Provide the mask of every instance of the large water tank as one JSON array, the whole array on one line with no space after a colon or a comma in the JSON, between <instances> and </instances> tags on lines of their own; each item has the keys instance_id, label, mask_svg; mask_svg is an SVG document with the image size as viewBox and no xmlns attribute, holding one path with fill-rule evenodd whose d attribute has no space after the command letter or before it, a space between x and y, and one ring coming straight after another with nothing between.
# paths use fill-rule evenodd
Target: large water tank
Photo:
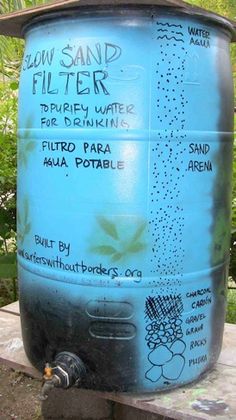
<instances>
[{"instance_id":1,"label":"large water tank","mask_svg":"<svg viewBox=\"0 0 236 420\"><path fill-rule=\"evenodd\" d=\"M84 8L37 17L25 27L26 45L21 74L19 106L18 252L22 330L25 349L30 361L40 369L62 352L69 352L80 357L88 371L83 381L83 387L102 390L151 391L175 387L193 381L214 364L220 353L224 325L230 229L232 147L233 143L233 90L229 50L232 28L228 22L214 15L199 13L186 14L180 10L161 7L108 7Z\"/></svg>"}]
</instances>

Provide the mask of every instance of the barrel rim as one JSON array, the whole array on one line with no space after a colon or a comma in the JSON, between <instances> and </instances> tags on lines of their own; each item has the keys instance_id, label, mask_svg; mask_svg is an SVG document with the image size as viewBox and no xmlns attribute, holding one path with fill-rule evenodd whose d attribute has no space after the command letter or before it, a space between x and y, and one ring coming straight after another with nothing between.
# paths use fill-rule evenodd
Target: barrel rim
<instances>
[{"instance_id":1,"label":"barrel rim","mask_svg":"<svg viewBox=\"0 0 236 420\"><path fill-rule=\"evenodd\" d=\"M194 7L190 10L182 7L174 7L153 5L150 1L150 4L140 4L134 5L130 4L118 5L111 4L94 6L85 6L66 8L59 11L47 12L36 16L23 25L22 32L24 37L31 28L35 25L41 22L44 23L52 21L55 19L61 20L65 18L72 18L83 17L89 14L91 18L92 18L101 13L107 14L111 13L116 14L120 12L121 13L128 10L135 12L147 12L147 14L153 13L158 10L162 10L169 15L188 16L195 17L216 25L227 31L231 36L231 40L236 33L236 29L231 21L224 17L209 11Z\"/></svg>"}]
</instances>

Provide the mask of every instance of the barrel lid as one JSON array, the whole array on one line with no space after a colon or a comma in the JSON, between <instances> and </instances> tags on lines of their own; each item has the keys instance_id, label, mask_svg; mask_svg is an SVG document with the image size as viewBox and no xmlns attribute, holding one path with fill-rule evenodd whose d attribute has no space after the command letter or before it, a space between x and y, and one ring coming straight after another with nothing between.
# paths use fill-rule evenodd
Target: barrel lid
<instances>
[{"instance_id":1,"label":"barrel lid","mask_svg":"<svg viewBox=\"0 0 236 420\"><path fill-rule=\"evenodd\" d=\"M236 21L229 20L224 17L206 10L199 7L193 6L181 0L59 0L59 1L21 10L10 13L0 15L0 35L12 36L22 38L23 36L23 27L33 19L46 14L54 12L59 12L63 10L69 10L73 8L78 8L94 6L100 7L105 6L165 6L173 9L176 13L179 11L186 14L198 16L214 22L228 28L232 33L232 41L236 43Z\"/></svg>"}]
</instances>

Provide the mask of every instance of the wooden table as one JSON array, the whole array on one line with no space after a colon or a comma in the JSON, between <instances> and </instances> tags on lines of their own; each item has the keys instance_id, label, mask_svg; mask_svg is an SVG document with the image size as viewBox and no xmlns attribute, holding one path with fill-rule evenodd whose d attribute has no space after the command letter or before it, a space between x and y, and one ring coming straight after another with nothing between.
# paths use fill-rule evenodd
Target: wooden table
<instances>
[{"instance_id":1,"label":"wooden table","mask_svg":"<svg viewBox=\"0 0 236 420\"><path fill-rule=\"evenodd\" d=\"M215 417L220 420L225 419L229 419L236 420L236 325L226 323L225 328L223 349L219 360L214 369L199 381L190 385L172 391L153 394L147 394L143 395L133 394L106 393L91 391L91 399L94 396L103 398L129 406L141 409L147 412L162 415L168 418L185 420L204 419L212 419ZM42 374L33 367L28 360L24 352L20 326L19 306L17 301L0 309L0 361L14 369L24 372L35 378L41 378Z\"/></svg>"}]
</instances>

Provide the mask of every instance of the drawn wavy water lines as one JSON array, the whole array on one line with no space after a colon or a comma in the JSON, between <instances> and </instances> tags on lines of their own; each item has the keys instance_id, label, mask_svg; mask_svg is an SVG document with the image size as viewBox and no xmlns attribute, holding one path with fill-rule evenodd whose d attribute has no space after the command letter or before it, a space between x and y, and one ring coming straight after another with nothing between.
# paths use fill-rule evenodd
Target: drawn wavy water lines
<instances>
[{"instance_id":1,"label":"drawn wavy water lines","mask_svg":"<svg viewBox=\"0 0 236 420\"><path fill-rule=\"evenodd\" d=\"M176 42L183 43L184 43L184 41L183 36L184 36L183 32L182 32L177 29L172 29L174 28L178 28L182 29L183 28L182 25L178 24L171 24L167 22L166 23L158 22L156 24L161 26L163 27L167 27L166 29L160 28L157 29L157 35L158 35L156 39L159 40L165 40L170 41L172 40Z\"/></svg>"},{"instance_id":2,"label":"drawn wavy water lines","mask_svg":"<svg viewBox=\"0 0 236 420\"><path fill-rule=\"evenodd\" d=\"M161 28L156 31L158 32L168 32L168 29L163 29Z\"/></svg>"},{"instance_id":3,"label":"drawn wavy water lines","mask_svg":"<svg viewBox=\"0 0 236 420\"><path fill-rule=\"evenodd\" d=\"M157 25L162 26L174 27L179 28L177 27L182 28L182 25L178 24L180 25L173 24L167 23L169 22L164 23L160 22L157 22Z\"/></svg>"},{"instance_id":4,"label":"drawn wavy water lines","mask_svg":"<svg viewBox=\"0 0 236 420\"><path fill-rule=\"evenodd\" d=\"M159 36L155 39L159 40L157 39L162 39L162 40L164 39L169 40L169 41L173 39L177 42L183 42L184 44L184 40L182 39L177 38L174 36L169 37L166 35L162 35L164 36Z\"/></svg>"}]
</instances>

